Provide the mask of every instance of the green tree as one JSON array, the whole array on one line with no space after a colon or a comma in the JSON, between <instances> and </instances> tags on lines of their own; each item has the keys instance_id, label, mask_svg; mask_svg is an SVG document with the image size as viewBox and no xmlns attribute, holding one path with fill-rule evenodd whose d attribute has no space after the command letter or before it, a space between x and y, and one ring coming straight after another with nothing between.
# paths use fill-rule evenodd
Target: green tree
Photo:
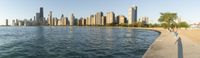
<instances>
[{"instance_id":1,"label":"green tree","mask_svg":"<svg viewBox=\"0 0 200 58\"><path fill-rule=\"evenodd\" d=\"M178 27L181 28L189 28L189 24L186 22L180 22L179 24L178 22Z\"/></svg>"},{"instance_id":2,"label":"green tree","mask_svg":"<svg viewBox=\"0 0 200 58\"><path fill-rule=\"evenodd\" d=\"M177 18L178 17L176 13L173 13L167 12L165 13L160 13L161 15L159 19L157 20L162 23L160 24L165 28L169 28L167 29L171 28L173 29L173 28L177 26L176 22L175 21Z\"/></svg>"},{"instance_id":3,"label":"green tree","mask_svg":"<svg viewBox=\"0 0 200 58\"><path fill-rule=\"evenodd\" d=\"M167 24L166 23L162 23L161 26L166 29L167 28Z\"/></svg>"}]
</instances>

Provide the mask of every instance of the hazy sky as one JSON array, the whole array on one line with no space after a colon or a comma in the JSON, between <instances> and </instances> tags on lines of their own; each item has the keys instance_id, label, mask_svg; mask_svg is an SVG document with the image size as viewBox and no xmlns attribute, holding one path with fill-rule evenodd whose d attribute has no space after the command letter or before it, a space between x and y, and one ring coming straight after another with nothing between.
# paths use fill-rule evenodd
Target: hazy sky
<instances>
[{"instance_id":1,"label":"hazy sky","mask_svg":"<svg viewBox=\"0 0 200 58\"><path fill-rule=\"evenodd\" d=\"M57 17L60 18L61 16L61 14L63 14L68 17L73 13L75 14L76 18L85 17L90 16L88 15L94 14L99 11L103 11L105 16L108 11L114 11L116 15L123 15L127 16L128 12L128 8L133 5L137 5L138 7L138 17L146 16L150 18L151 22L156 22L160 15L160 12L176 12L182 19L191 23L198 22L200 22L200 0L0 0L0 25L5 24L5 19L9 19L9 24L11 24L11 20L14 19L25 19L25 18L29 19L34 17L36 12L39 12L39 8L42 7L44 7L44 16L47 17L49 11L53 11L53 17Z\"/></svg>"}]
</instances>

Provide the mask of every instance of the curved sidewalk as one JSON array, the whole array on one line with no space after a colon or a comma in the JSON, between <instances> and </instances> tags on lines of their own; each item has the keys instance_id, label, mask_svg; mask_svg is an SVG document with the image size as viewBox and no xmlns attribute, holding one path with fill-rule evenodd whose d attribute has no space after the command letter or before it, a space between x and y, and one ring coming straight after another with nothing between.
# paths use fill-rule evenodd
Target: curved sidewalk
<instances>
[{"instance_id":1,"label":"curved sidewalk","mask_svg":"<svg viewBox=\"0 0 200 58\"><path fill-rule=\"evenodd\" d=\"M173 33L168 31L169 30L163 29L152 29L155 30L160 31L161 34L160 35L152 44L149 48L145 53L143 56L143 58L178 58L178 46L176 40L177 42L177 40L174 34Z\"/></svg>"},{"instance_id":2,"label":"curved sidewalk","mask_svg":"<svg viewBox=\"0 0 200 58\"><path fill-rule=\"evenodd\" d=\"M161 32L160 36L156 39L146 52L143 56L143 58L200 58L200 50L199 52L200 46L200 30L190 29L186 30L184 29L180 29L179 28L178 33L180 37L179 39L175 37L175 35L173 33L163 29L154 29L152 30L157 30Z\"/></svg>"}]
</instances>

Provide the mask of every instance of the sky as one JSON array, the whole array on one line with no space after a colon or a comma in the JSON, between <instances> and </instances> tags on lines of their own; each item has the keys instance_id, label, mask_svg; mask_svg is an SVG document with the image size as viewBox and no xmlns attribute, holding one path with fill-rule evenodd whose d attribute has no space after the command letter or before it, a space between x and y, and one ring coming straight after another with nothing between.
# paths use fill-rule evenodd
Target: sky
<instances>
[{"instance_id":1,"label":"sky","mask_svg":"<svg viewBox=\"0 0 200 58\"><path fill-rule=\"evenodd\" d=\"M143 17L145 16L150 18L150 22L155 23L157 23L158 18L160 17L160 13L163 12L175 12L177 13L179 17L181 17L183 21L187 21L189 23L195 23L200 22L200 0L0 0L0 25L5 25L5 19L9 19L9 24L11 24L11 21L14 19L20 19L20 20L33 18L35 16L36 12L39 12L39 8L42 7L44 8L44 16L47 17L50 10L51 11L53 12L53 17L57 17L60 18L63 13L65 15L63 16L69 17L73 12L76 18L84 17L87 17L97 12L102 11L106 16L106 13L112 11L117 15L125 15L127 18L128 12L128 8L134 5L137 5L138 7L138 18Z\"/></svg>"}]
</instances>

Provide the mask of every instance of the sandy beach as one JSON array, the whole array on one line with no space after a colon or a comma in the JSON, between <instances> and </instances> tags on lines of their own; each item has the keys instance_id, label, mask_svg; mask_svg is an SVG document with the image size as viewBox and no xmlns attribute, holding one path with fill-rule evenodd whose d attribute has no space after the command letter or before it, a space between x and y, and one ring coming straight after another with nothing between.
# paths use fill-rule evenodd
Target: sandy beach
<instances>
[{"instance_id":1,"label":"sandy beach","mask_svg":"<svg viewBox=\"0 0 200 58\"><path fill-rule=\"evenodd\" d=\"M161 32L160 36L155 40L146 52L143 57L144 58L199 58L200 56L200 51L198 51L200 48L200 37L197 36L200 36L200 30L194 29L186 29L188 30L182 29L178 29L177 32L178 30L178 34L177 38L173 32L169 32L168 30L160 28L156 28L158 29L154 29L152 30L157 30ZM181 38L178 38L179 37Z\"/></svg>"}]
</instances>

